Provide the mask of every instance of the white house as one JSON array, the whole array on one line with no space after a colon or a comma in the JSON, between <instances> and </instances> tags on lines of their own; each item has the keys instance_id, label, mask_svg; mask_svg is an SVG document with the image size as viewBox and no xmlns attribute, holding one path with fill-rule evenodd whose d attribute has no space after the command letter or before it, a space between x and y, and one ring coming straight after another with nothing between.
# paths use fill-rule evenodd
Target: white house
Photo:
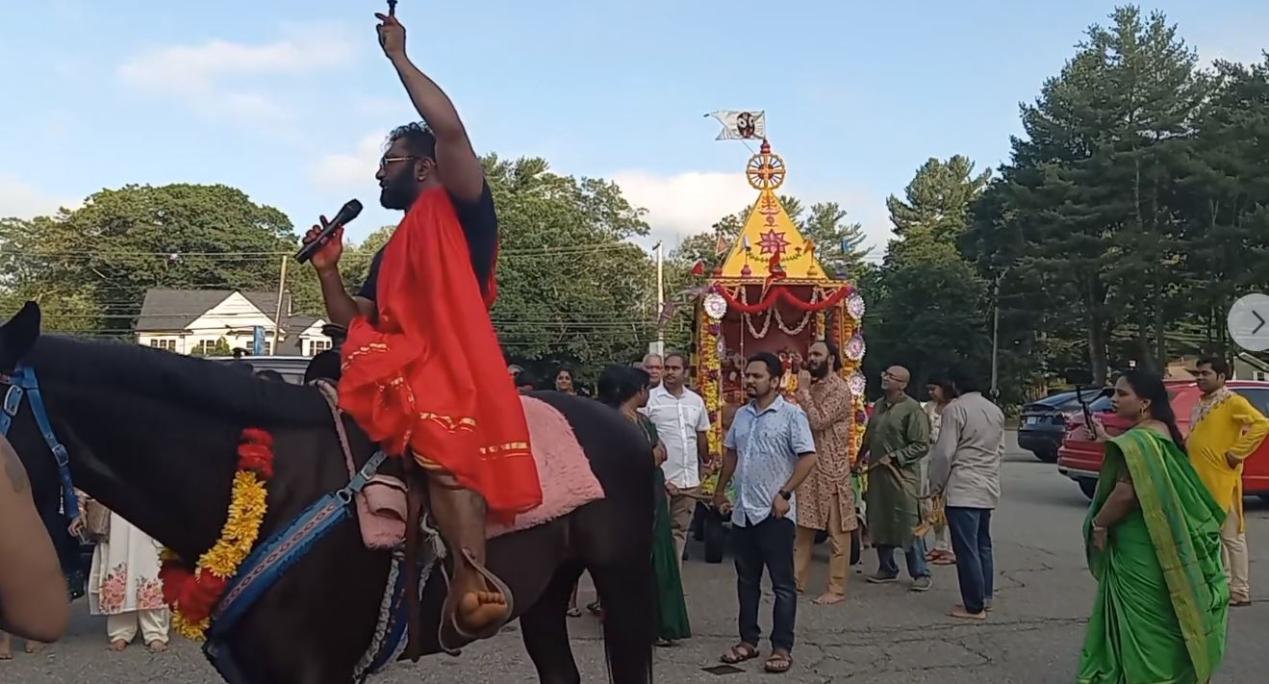
<instances>
[{"instance_id":1,"label":"white house","mask_svg":"<svg viewBox=\"0 0 1269 684\"><path fill-rule=\"evenodd\" d=\"M152 289L147 291L135 328L140 344L185 354L228 355L233 349L242 349L251 354L257 329L264 332L264 355L313 356L332 347L332 341L321 331L325 321L319 318L291 313L291 295L284 295L281 312L282 326L278 350L273 349L278 293L217 290Z\"/></svg>"}]
</instances>

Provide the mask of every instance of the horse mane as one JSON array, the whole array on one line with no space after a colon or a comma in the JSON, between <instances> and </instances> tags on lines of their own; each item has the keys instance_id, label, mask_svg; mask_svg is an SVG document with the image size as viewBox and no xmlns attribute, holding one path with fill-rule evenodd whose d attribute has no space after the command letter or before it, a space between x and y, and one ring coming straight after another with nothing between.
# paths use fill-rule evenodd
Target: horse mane
<instances>
[{"instance_id":1,"label":"horse mane","mask_svg":"<svg viewBox=\"0 0 1269 684\"><path fill-rule=\"evenodd\" d=\"M168 352L132 343L88 340L61 336L41 336L24 358L24 362L35 368L41 381L107 388L160 400L171 401L224 418L266 427L328 425L332 420L325 400L316 388L259 379L228 364Z\"/></svg>"}]
</instances>

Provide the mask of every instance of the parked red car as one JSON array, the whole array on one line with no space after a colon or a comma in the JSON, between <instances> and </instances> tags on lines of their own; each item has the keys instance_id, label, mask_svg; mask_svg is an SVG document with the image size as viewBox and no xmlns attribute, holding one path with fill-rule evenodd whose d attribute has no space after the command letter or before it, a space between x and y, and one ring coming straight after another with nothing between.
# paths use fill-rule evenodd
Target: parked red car
<instances>
[{"instance_id":1,"label":"parked red car","mask_svg":"<svg viewBox=\"0 0 1269 684\"><path fill-rule=\"evenodd\" d=\"M1086 496L1093 497L1104 454L1104 446L1096 441L1083 424L1082 415L1077 415L1076 419L1068 424L1064 441L1059 450L1058 465L1059 472L1075 481ZM1246 461L1243 474L1244 493L1269 500L1269 438ZM1166 381L1167 389L1183 435L1188 435L1191 410L1200 397L1201 392L1192 380ZM1245 397L1264 414L1269 415L1269 382L1255 381L1228 381L1227 388ZM1110 436L1119 435L1129 427L1130 423L1111 412L1111 397L1101 397L1092 402L1089 407L1101 421Z\"/></svg>"}]
</instances>

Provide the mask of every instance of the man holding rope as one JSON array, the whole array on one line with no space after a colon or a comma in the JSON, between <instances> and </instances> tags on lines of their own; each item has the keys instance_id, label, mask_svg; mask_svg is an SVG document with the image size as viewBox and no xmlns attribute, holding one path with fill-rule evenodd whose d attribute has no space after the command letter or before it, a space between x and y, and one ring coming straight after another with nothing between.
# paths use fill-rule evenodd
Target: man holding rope
<instances>
[{"instance_id":1,"label":"man holding rope","mask_svg":"<svg viewBox=\"0 0 1269 684\"><path fill-rule=\"evenodd\" d=\"M994 566L990 528L991 515L1000 498L999 469L1003 453L1004 419L1001 409L981 395L979 383L972 373L961 367L953 371L950 380L957 396L943 411L939 438L932 450L929 476L931 492L944 498L946 516L956 560L962 603L953 608L951 616L962 619L983 620L990 609L993 593Z\"/></svg>"},{"instance_id":2,"label":"man holding rope","mask_svg":"<svg viewBox=\"0 0 1269 684\"><path fill-rule=\"evenodd\" d=\"M920 462L928 455L930 424L919 403L905 392L911 377L907 368L895 365L882 372L882 385L885 395L878 403L865 432L859 462L868 457L870 476L866 498L869 536L877 550L879 565L877 572L866 579L870 583L879 584L897 582L899 570L894 560L894 549L904 549L913 591L928 591L933 584L926 562L924 540L914 533L919 524Z\"/></svg>"}]
</instances>

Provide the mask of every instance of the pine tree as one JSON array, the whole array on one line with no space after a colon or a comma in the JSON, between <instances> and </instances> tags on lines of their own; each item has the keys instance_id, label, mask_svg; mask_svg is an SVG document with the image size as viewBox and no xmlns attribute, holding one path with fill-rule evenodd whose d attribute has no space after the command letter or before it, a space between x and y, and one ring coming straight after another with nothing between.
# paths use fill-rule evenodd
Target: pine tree
<instances>
[{"instance_id":1,"label":"pine tree","mask_svg":"<svg viewBox=\"0 0 1269 684\"><path fill-rule=\"evenodd\" d=\"M813 242L817 257L830 275L844 276L851 279L857 278L865 265L871 249L863 246L866 239L861 223L848 221L847 212L834 202L814 203L809 210L809 215L799 226L803 236Z\"/></svg>"}]
</instances>

